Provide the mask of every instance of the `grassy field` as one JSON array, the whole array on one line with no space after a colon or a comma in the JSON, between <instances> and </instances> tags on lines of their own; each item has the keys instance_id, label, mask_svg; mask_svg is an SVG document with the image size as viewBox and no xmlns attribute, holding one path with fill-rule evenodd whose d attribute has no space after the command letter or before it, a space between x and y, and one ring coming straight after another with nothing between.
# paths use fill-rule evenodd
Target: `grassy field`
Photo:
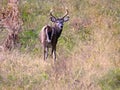
<instances>
[{"instance_id":1,"label":"grassy field","mask_svg":"<svg viewBox=\"0 0 120 90\"><path fill-rule=\"evenodd\" d=\"M21 0L19 5L19 9L21 13L21 18L23 19L23 23L22 31L19 36L20 38L20 42L22 46L7 52L0 52L0 90L120 90L120 1L118 0ZM63 31L57 45L57 60L54 64L50 56L45 62L43 59L42 49L38 37L39 33L42 27L46 24L51 24L49 17L49 12L52 7L54 10L54 14L59 17L63 15L65 11L65 7L68 7L70 19L69 22L65 23ZM1 45L5 38L8 31L3 30L4 31L0 31L0 43ZM3 0L0 3L0 7L5 7L7 2Z\"/></svg>"}]
</instances>

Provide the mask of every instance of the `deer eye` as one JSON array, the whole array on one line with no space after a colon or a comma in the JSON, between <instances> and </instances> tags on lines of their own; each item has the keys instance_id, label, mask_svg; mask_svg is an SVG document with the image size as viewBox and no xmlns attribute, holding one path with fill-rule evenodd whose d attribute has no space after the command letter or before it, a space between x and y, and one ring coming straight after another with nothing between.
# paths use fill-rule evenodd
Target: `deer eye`
<instances>
[{"instance_id":1,"label":"deer eye","mask_svg":"<svg viewBox=\"0 0 120 90\"><path fill-rule=\"evenodd\" d=\"M56 23L61 23L58 21L56 21Z\"/></svg>"}]
</instances>

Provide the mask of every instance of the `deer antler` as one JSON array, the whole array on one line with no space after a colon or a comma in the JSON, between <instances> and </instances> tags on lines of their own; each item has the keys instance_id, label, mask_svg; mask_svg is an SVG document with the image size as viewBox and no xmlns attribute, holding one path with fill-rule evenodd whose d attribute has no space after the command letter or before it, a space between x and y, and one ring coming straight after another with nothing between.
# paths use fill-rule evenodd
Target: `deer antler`
<instances>
[{"instance_id":1,"label":"deer antler","mask_svg":"<svg viewBox=\"0 0 120 90\"><path fill-rule=\"evenodd\" d=\"M51 8L50 12L50 16L54 17L54 18L56 17L52 14L53 10Z\"/></svg>"},{"instance_id":2,"label":"deer antler","mask_svg":"<svg viewBox=\"0 0 120 90\"><path fill-rule=\"evenodd\" d=\"M65 14L62 18L66 17L68 14L69 13L68 9L66 9L66 13Z\"/></svg>"}]
</instances>

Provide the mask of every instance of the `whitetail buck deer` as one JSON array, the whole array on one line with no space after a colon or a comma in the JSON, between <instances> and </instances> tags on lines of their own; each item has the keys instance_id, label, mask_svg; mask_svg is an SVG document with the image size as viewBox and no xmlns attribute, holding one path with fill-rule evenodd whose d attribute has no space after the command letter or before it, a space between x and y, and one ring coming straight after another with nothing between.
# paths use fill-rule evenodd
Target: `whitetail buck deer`
<instances>
[{"instance_id":1,"label":"whitetail buck deer","mask_svg":"<svg viewBox=\"0 0 120 90\"><path fill-rule=\"evenodd\" d=\"M52 48L51 53L51 54L53 57L54 61L56 61L56 46L58 39L60 36L63 28L64 22L67 22L69 20L68 11L66 8L66 12L64 16L60 18L56 18L52 13L52 11L50 11L50 19L54 24L54 26L51 26L47 25L43 27L40 33L40 41L42 44L44 51L44 60L46 60L48 56L48 49L51 48Z\"/></svg>"}]
</instances>

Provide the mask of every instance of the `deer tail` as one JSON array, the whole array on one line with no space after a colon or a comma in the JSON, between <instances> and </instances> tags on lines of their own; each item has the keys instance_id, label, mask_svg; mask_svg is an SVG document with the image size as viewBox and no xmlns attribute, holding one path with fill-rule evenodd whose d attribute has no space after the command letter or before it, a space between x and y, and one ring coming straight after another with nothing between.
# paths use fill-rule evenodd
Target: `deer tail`
<instances>
[{"instance_id":1,"label":"deer tail","mask_svg":"<svg viewBox=\"0 0 120 90\"><path fill-rule=\"evenodd\" d=\"M46 25L45 29L46 39L49 44L51 41L49 37L48 30L49 32L49 29Z\"/></svg>"}]
</instances>

